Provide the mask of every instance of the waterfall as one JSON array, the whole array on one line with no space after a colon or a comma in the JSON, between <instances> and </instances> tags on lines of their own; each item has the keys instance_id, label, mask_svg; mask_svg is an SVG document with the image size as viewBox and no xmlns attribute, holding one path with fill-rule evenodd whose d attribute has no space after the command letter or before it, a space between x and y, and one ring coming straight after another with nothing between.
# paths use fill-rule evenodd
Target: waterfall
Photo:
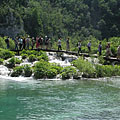
<instances>
[{"instance_id":1,"label":"waterfall","mask_svg":"<svg viewBox=\"0 0 120 120\"><path fill-rule=\"evenodd\" d=\"M63 67L70 66L71 66L71 63L69 62L71 62L76 59L77 59L77 57L73 55L68 55L64 53L60 56L57 55L57 53L49 52L47 52L47 53L49 60L50 63L56 63Z\"/></svg>"},{"instance_id":2,"label":"waterfall","mask_svg":"<svg viewBox=\"0 0 120 120\"><path fill-rule=\"evenodd\" d=\"M10 71L6 66L2 65L0 65L0 75L4 76L8 76L10 72Z\"/></svg>"}]
</instances>

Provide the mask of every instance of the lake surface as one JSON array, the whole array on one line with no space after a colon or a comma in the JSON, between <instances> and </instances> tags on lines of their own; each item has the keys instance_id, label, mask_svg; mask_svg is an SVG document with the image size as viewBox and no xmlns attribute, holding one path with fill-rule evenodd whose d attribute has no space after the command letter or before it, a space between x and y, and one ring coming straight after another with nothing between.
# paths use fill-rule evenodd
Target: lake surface
<instances>
[{"instance_id":1,"label":"lake surface","mask_svg":"<svg viewBox=\"0 0 120 120\"><path fill-rule=\"evenodd\" d=\"M96 80L82 80L76 81L72 80L60 81L62 80L54 81L37 81L24 78L11 79L5 78L0 78L0 120L120 120L120 78L115 78Z\"/></svg>"}]
</instances>

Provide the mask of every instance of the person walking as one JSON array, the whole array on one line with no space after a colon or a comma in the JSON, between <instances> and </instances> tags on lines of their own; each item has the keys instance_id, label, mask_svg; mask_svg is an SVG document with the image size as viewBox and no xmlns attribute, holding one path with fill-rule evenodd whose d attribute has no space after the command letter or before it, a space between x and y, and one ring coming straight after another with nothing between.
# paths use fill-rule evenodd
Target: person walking
<instances>
[{"instance_id":1,"label":"person walking","mask_svg":"<svg viewBox=\"0 0 120 120\"><path fill-rule=\"evenodd\" d=\"M39 43L39 37L36 37L36 48L38 49L40 44Z\"/></svg>"},{"instance_id":2,"label":"person walking","mask_svg":"<svg viewBox=\"0 0 120 120\"><path fill-rule=\"evenodd\" d=\"M22 50L23 44L23 40L20 36L18 40L19 40L19 49Z\"/></svg>"},{"instance_id":3,"label":"person walking","mask_svg":"<svg viewBox=\"0 0 120 120\"><path fill-rule=\"evenodd\" d=\"M99 56L103 55L102 54L102 47L101 40L98 47Z\"/></svg>"},{"instance_id":4,"label":"person walking","mask_svg":"<svg viewBox=\"0 0 120 120\"><path fill-rule=\"evenodd\" d=\"M58 43L58 51L61 50L62 50L61 43L61 38L59 38Z\"/></svg>"},{"instance_id":5,"label":"person walking","mask_svg":"<svg viewBox=\"0 0 120 120\"><path fill-rule=\"evenodd\" d=\"M33 50L35 43L35 38L33 36L31 42L32 50Z\"/></svg>"},{"instance_id":6,"label":"person walking","mask_svg":"<svg viewBox=\"0 0 120 120\"><path fill-rule=\"evenodd\" d=\"M7 47L8 50L9 48L9 38L8 36L5 40Z\"/></svg>"},{"instance_id":7,"label":"person walking","mask_svg":"<svg viewBox=\"0 0 120 120\"><path fill-rule=\"evenodd\" d=\"M78 55L81 51L81 41L79 41L78 44Z\"/></svg>"},{"instance_id":8,"label":"person walking","mask_svg":"<svg viewBox=\"0 0 120 120\"><path fill-rule=\"evenodd\" d=\"M110 57L112 54L110 47L110 43L108 43L106 47L106 57Z\"/></svg>"},{"instance_id":9,"label":"person walking","mask_svg":"<svg viewBox=\"0 0 120 120\"><path fill-rule=\"evenodd\" d=\"M14 40L15 44L15 50L18 50L18 38L17 36Z\"/></svg>"},{"instance_id":10,"label":"person walking","mask_svg":"<svg viewBox=\"0 0 120 120\"><path fill-rule=\"evenodd\" d=\"M119 59L120 61L120 44L117 49L117 59Z\"/></svg>"},{"instance_id":11,"label":"person walking","mask_svg":"<svg viewBox=\"0 0 120 120\"><path fill-rule=\"evenodd\" d=\"M88 45L87 43L88 51L91 52L91 41L89 41Z\"/></svg>"},{"instance_id":12,"label":"person walking","mask_svg":"<svg viewBox=\"0 0 120 120\"><path fill-rule=\"evenodd\" d=\"M69 41L69 36L66 41L66 51L69 51L70 50Z\"/></svg>"},{"instance_id":13,"label":"person walking","mask_svg":"<svg viewBox=\"0 0 120 120\"><path fill-rule=\"evenodd\" d=\"M23 49L26 49L26 40L24 36L23 41Z\"/></svg>"},{"instance_id":14,"label":"person walking","mask_svg":"<svg viewBox=\"0 0 120 120\"><path fill-rule=\"evenodd\" d=\"M29 51L30 38L30 37L29 35L26 39L26 46Z\"/></svg>"},{"instance_id":15,"label":"person walking","mask_svg":"<svg viewBox=\"0 0 120 120\"><path fill-rule=\"evenodd\" d=\"M45 45L46 47L44 48L48 49L49 41L49 40L48 36L45 36Z\"/></svg>"}]
</instances>

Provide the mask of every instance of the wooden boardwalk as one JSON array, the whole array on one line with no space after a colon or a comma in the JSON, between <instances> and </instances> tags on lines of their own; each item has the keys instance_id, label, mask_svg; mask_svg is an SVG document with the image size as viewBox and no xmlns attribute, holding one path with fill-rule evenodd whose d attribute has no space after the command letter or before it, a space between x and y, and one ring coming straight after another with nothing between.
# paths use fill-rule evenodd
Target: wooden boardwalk
<instances>
[{"instance_id":1,"label":"wooden boardwalk","mask_svg":"<svg viewBox=\"0 0 120 120\"><path fill-rule=\"evenodd\" d=\"M41 51L52 52L61 53L65 53L71 55L81 56L86 57L98 57L98 55L96 54L83 53L79 53L78 55L78 53L74 51L70 51L60 50L59 51L54 49L28 49L31 50L39 51L43 50ZM116 62L114 61L119 62L120 62L120 59L118 59L115 57L109 57L103 56L104 59L111 62ZM16 52L17 54L18 56L20 52L21 51L23 50L21 50L10 50Z\"/></svg>"}]
</instances>

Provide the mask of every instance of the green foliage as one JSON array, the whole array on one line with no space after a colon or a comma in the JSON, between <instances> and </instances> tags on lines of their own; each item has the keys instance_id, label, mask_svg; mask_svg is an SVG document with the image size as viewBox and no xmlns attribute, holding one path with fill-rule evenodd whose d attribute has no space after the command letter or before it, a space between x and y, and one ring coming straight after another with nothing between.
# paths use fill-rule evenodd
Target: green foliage
<instances>
[{"instance_id":1,"label":"green foliage","mask_svg":"<svg viewBox=\"0 0 120 120\"><path fill-rule=\"evenodd\" d=\"M28 56L29 56L30 63L31 62L32 62L36 60L36 59L39 60L44 59L42 60L48 61L48 57L46 53L42 51L28 50L24 50L19 53L24 57L25 55L25 57Z\"/></svg>"},{"instance_id":2,"label":"green foliage","mask_svg":"<svg viewBox=\"0 0 120 120\"><path fill-rule=\"evenodd\" d=\"M25 59L29 56L26 54L21 54L22 58L23 59Z\"/></svg>"},{"instance_id":3,"label":"green foliage","mask_svg":"<svg viewBox=\"0 0 120 120\"><path fill-rule=\"evenodd\" d=\"M29 65L25 65L24 68L24 76L26 77L30 77L32 74L32 70L30 66Z\"/></svg>"},{"instance_id":4,"label":"green foliage","mask_svg":"<svg viewBox=\"0 0 120 120\"><path fill-rule=\"evenodd\" d=\"M29 56L28 62L29 61L30 62L34 62L36 60L36 56L32 54Z\"/></svg>"},{"instance_id":5,"label":"green foliage","mask_svg":"<svg viewBox=\"0 0 120 120\"><path fill-rule=\"evenodd\" d=\"M42 59L40 61L35 64L34 71L34 75L35 79L48 78L54 78L57 74L61 73L62 67L56 64L52 63L52 64L47 62Z\"/></svg>"},{"instance_id":6,"label":"green foliage","mask_svg":"<svg viewBox=\"0 0 120 120\"><path fill-rule=\"evenodd\" d=\"M1 59L0 57L0 65L3 64L4 59Z\"/></svg>"},{"instance_id":7,"label":"green foliage","mask_svg":"<svg viewBox=\"0 0 120 120\"><path fill-rule=\"evenodd\" d=\"M46 62L43 60L40 61L35 64L34 71L34 78L36 79L40 79L46 77L46 73L49 65L48 66L48 62Z\"/></svg>"},{"instance_id":8,"label":"green foliage","mask_svg":"<svg viewBox=\"0 0 120 120\"><path fill-rule=\"evenodd\" d=\"M57 70L57 74L60 74L63 69L64 68L59 65L55 63L51 63L49 67L51 68L49 69L53 69Z\"/></svg>"},{"instance_id":9,"label":"green foliage","mask_svg":"<svg viewBox=\"0 0 120 120\"><path fill-rule=\"evenodd\" d=\"M54 78L57 74L57 70L55 69L51 69L53 68L47 70L47 78Z\"/></svg>"},{"instance_id":10,"label":"green foliage","mask_svg":"<svg viewBox=\"0 0 120 120\"><path fill-rule=\"evenodd\" d=\"M22 61L17 58L13 57L7 62L9 63L6 63L6 65L8 68L12 68L15 67L15 64L20 64Z\"/></svg>"},{"instance_id":11,"label":"green foliage","mask_svg":"<svg viewBox=\"0 0 120 120\"><path fill-rule=\"evenodd\" d=\"M74 67L70 66L66 66L68 67L63 68L62 73L61 72L62 79L69 79L75 75L76 75L77 71Z\"/></svg>"},{"instance_id":12,"label":"green foliage","mask_svg":"<svg viewBox=\"0 0 120 120\"><path fill-rule=\"evenodd\" d=\"M102 57L104 56L100 56L98 57L99 61L100 64L104 64L105 62L104 58Z\"/></svg>"},{"instance_id":13,"label":"green foliage","mask_svg":"<svg viewBox=\"0 0 120 120\"><path fill-rule=\"evenodd\" d=\"M84 72L82 73L87 75L88 73L88 77L95 77L95 71L96 71L93 64L89 62L84 60L83 58L80 58L76 60L71 63L81 72Z\"/></svg>"},{"instance_id":14,"label":"green foliage","mask_svg":"<svg viewBox=\"0 0 120 120\"><path fill-rule=\"evenodd\" d=\"M120 74L120 66L114 65L116 66L106 65L96 65L95 67L96 69L97 77L106 77L119 76Z\"/></svg>"},{"instance_id":15,"label":"green foliage","mask_svg":"<svg viewBox=\"0 0 120 120\"><path fill-rule=\"evenodd\" d=\"M5 49L0 48L0 58L5 59L7 59L12 57L16 54L15 53Z\"/></svg>"},{"instance_id":16,"label":"green foliage","mask_svg":"<svg viewBox=\"0 0 120 120\"><path fill-rule=\"evenodd\" d=\"M5 39L1 37L0 38L0 48L4 48L5 50L6 46Z\"/></svg>"},{"instance_id":17,"label":"green foliage","mask_svg":"<svg viewBox=\"0 0 120 120\"><path fill-rule=\"evenodd\" d=\"M13 0L9 1L3 0L2 1L0 5L0 23L3 23L2 27L3 26L10 26L11 24L10 19L7 24L6 17L12 15L9 13L12 13L16 19L16 25L19 25L24 24L24 31L32 36L34 36L43 35L41 36L48 35L57 38L61 36L66 36L64 37L71 36L72 38L76 38L80 36L81 39L88 37L91 35L98 39L105 38L109 38L115 36L119 36L120 32L119 17L119 4L120 4L119 0L109 0L111 1L105 0L96 0L98 1L92 0L68 0L64 1L60 0L53 0L55 1L49 0L23 0L16 0L18 1ZM48 13L49 10L49 15Z\"/></svg>"},{"instance_id":18,"label":"green foliage","mask_svg":"<svg viewBox=\"0 0 120 120\"><path fill-rule=\"evenodd\" d=\"M18 66L14 68L12 73L11 76L12 77L20 77L18 76L23 75L24 66Z\"/></svg>"}]
</instances>

